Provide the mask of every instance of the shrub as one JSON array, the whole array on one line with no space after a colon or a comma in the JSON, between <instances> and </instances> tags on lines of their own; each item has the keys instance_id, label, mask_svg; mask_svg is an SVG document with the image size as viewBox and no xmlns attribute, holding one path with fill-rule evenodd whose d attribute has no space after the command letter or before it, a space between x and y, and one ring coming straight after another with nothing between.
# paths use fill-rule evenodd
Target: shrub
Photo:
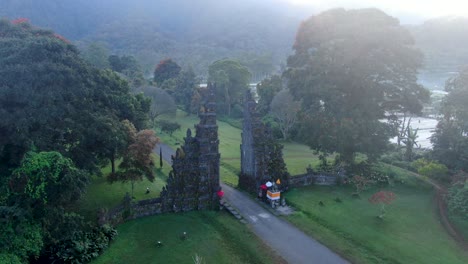
<instances>
[{"instance_id":1,"label":"shrub","mask_svg":"<svg viewBox=\"0 0 468 264\"><path fill-rule=\"evenodd\" d=\"M458 214L468 220L468 181L466 181L463 185L461 184L456 184L449 188L449 191L447 197L448 207L451 212Z\"/></svg>"},{"instance_id":2,"label":"shrub","mask_svg":"<svg viewBox=\"0 0 468 264\"><path fill-rule=\"evenodd\" d=\"M167 120L160 120L158 123L159 127L160 127L162 132L165 132L171 135L172 137L173 132L181 128L180 124L176 122L172 122Z\"/></svg>"},{"instance_id":3,"label":"shrub","mask_svg":"<svg viewBox=\"0 0 468 264\"><path fill-rule=\"evenodd\" d=\"M77 232L73 238L61 242L53 247L50 252L50 258L52 262L63 263L86 263L99 256L100 253L109 246L110 241L114 239L117 234L117 231L109 225L103 225L103 226L94 228L91 232Z\"/></svg>"},{"instance_id":4,"label":"shrub","mask_svg":"<svg viewBox=\"0 0 468 264\"><path fill-rule=\"evenodd\" d=\"M376 193L375 193L369 198L369 202L373 204L381 204L381 207L380 214L378 217L382 219L385 215L386 214L385 205L391 204L396 198L396 196L393 192L385 191L380 191Z\"/></svg>"},{"instance_id":5,"label":"shrub","mask_svg":"<svg viewBox=\"0 0 468 264\"><path fill-rule=\"evenodd\" d=\"M415 161L414 161L412 165L416 170L417 168L417 172L422 175L436 180L443 181L447 182L450 179L448 178L449 174L448 168L444 165L435 161L433 161L425 159L419 159Z\"/></svg>"}]
</instances>

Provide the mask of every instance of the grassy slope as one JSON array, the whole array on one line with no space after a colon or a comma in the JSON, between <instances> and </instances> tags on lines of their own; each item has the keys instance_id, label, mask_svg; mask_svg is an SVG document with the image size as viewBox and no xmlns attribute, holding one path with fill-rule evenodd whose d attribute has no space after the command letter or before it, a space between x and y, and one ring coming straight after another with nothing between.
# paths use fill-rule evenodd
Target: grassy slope
<instances>
[{"instance_id":1,"label":"grassy slope","mask_svg":"<svg viewBox=\"0 0 468 264\"><path fill-rule=\"evenodd\" d=\"M367 200L375 190L370 190L362 195L362 199L356 199L350 198L353 190L340 187L308 187L291 190L286 197L300 211L287 218L293 223L354 262L367 263L468 263L468 258L445 231L436 217L432 200L432 192L426 188L417 188L400 185L390 190L397 194L397 199L388 208L388 213L383 221L375 217L379 212L379 206L370 204ZM339 196L343 203L338 203L333 200ZM318 201L323 201L326 206L320 206Z\"/></svg>"},{"instance_id":2,"label":"grassy slope","mask_svg":"<svg viewBox=\"0 0 468 264\"><path fill-rule=\"evenodd\" d=\"M192 212L181 214L168 214L143 218L123 224L118 227L119 236L109 249L92 264L147 263L194 263L192 259L196 254L204 259L205 263L272 263L279 262L272 255L250 231L231 216L224 212ZM180 234L185 231L189 235L187 240L180 239ZM158 240L162 241L164 245L159 248L155 245Z\"/></svg>"},{"instance_id":3,"label":"grassy slope","mask_svg":"<svg viewBox=\"0 0 468 264\"><path fill-rule=\"evenodd\" d=\"M459 215L453 214L449 212L449 216L450 220L452 223L457 229L457 230L461 232L466 242L467 240L468 242L468 222L466 219Z\"/></svg>"}]
</instances>

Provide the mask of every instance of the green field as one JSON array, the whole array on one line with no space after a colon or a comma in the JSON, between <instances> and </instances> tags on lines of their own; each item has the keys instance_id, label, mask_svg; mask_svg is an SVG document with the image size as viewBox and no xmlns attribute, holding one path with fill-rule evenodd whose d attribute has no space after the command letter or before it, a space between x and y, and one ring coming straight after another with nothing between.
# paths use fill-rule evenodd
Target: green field
<instances>
[{"instance_id":1,"label":"green field","mask_svg":"<svg viewBox=\"0 0 468 264\"><path fill-rule=\"evenodd\" d=\"M124 183L120 182L116 182L111 184L107 181L105 176L92 176L91 178L91 182L87 189L87 192L79 204L79 211L88 219L92 220L96 219L96 213L101 208L105 208L110 209L120 204L127 193L131 193L131 183L129 182ZM134 187L134 194L135 200L141 200L159 197L160 192L166 183L167 176L171 168L169 164L164 162L162 169L155 169L156 178L152 183L146 179L140 182L135 182ZM102 169L103 175L106 175L110 173L110 165ZM150 188L150 193L146 195L146 188ZM159 158L157 158L158 162L155 163L159 165Z\"/></svg>"},{"instance_id":2,"label":"green field","mask_svg":"<svg viewBox=\"0 0 468 264\"><path fill-rule=\"evenodd\" d=\"M383 220L376 217L379 213L379 205L373 205L367 200L377 189L367 191L360 196L363 198L351 198L352 189L344 187L306 187L292 190L286 194L286 199L299 211L286 218L303 230L352 261L358 263L418 263L431 264L468 263L468 255L462 251L451 237L447 234L438 220L433 202L433 192L427 188L408 187L404 185L398 185L390 189L398 196L394 203L388 206L387 214ZM340 198L342 202L336 202L335 198ZM324 206L318 204L323 200Z\"/></svg>"},{"instance_id":3,"label":"green field","mask_svg":"<svg viewBox=\"0 0 468 264\"><path fill-rule=\"evenodd\" d=\"M116 241L92 264L162 263L169 264L194 263L192 258L196 255L202 257L205 263L281 263L281 259L277 257L258 240L247 228L225 212L189 212L191 213L167 214L137 219L118 226L119 234ZM187 231L188 239L182 240L180 235ZM163 246L157 247L157 241L161 241Z\"/></svg>"}]
</instances>

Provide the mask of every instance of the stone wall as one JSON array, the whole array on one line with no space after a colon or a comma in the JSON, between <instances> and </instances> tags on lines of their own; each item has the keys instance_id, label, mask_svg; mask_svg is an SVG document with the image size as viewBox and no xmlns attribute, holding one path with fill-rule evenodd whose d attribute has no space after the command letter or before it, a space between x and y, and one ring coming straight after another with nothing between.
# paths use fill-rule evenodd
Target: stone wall
<instances>
[{"instance_id":1,"label":"stone wall","mask_svg":"<svg viewBox=\"0 0 468 264\"><path fill-rule=\"evenodd\" d=\"M108 211L102 210L98 213L98 222L100 225L105 224L117 225L126 221L143 217L155 215L163 213L162 208L161 198L156 198L143 200L136 202L132 202L129 196L127 195L122 203L116 207Z\"/></svg>"},{"instance_id":2,"label":"stone wall","mask_svg":"<svg viewBox=\"0 0 468 264\"><path fill-rule=\"evenodd\" d=\"M290 177L289 182L290 187L298 187L312 185L335 185L339 182L339 177L335 175L327 174L322 174L306 174L298 175Z\"/></svg>"}]
</instances>

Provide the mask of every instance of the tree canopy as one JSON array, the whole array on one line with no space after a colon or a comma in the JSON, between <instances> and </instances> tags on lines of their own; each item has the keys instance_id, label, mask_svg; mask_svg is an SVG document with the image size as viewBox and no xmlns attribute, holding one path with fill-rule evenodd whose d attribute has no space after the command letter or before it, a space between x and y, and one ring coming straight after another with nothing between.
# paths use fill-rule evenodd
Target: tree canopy
<instances>
[{"instance_id":1,"label":"tree canopy","mask_svg":"<svg viewBox=\"0 0 468 264\"><path fill-rule=\"evenodd\" d=\"M99 162L99 157L108 154L109 140L119 133L119 121L128 119L139 129L145 128L150 102L141 95L131 95L127 82L109 70L99 70L90 66L81 58L77 49L61 36L35 27L26 22L12 23L6 20L0 20L0 74L2 78L0 85L0 135L0 163L9 166L17 166L23 155L30 149L43 150L55 150L72 159L79 168L96 169Z\"/></svg>"},{"instance_id":2,"label":"tree canopy","mask_svg":"<svg viewBox=\"0 0 468 264\"><path fill-rule=\"evenodd\" d=\"M349 10L333 9L314 16L303 22L298 31L294 47L294 54L288 58L288 68L284 75L288 81L288 87L295 98L303 100L303 110L301 136L303 140L313 148L329 152L338 152L343 160L351 163L356 152L366 153L371 158L376 156L384 150L392 131L391 126L379 120L390 117L388 113L401 112L418 113L422 108L421 102L427 99L429 94L424 88L417 84L417 71L422 62L422 56L413 46L413 41L408 31L399 24L398 20L376 9Z\"/></svg>"},{"instance_id":3,"label":"tree canopy","mask_svg":"<svg viewBox=\"0 0 468 264\"><path fill-rule=\"evenodd\" d=\"M451 168L467 170L468 168L468 81L468 68L464 68L457 76L448 80L445 88L448 94L443 101L442 109L443 117L439 122L437 126L436 131L432 138L434 156L443 163Z\"/></svg>"},{"instance_id":4,"label":"tree canopy","mask_svg":"<svg viewBox=\"0 0 468 264\"><path fill-rule=\"evenodd\" d=\"M247 68L239 63L238 61L228 59L224 59L213 62L209 67L209 76L208 81L216 84L215 89L218 104L218 111L229 116L231 115L231 110L234 105L239 103L242 99L244 92L248 87L251 75Z\"/></svg>"},{"instance_id":5,"label":"tree canopy","mask_svg":"<svg viewBox=\"0 0 468 264\"><path fill-rule=\"evenodd\" d=\"M154 81L159 85L163 84L165 80L173 79L177 78L181 70L181 67L175 62L171 59L166 59L159 62L159 63L156 67L154 73Z\"/></svg>"}]
</instances>

